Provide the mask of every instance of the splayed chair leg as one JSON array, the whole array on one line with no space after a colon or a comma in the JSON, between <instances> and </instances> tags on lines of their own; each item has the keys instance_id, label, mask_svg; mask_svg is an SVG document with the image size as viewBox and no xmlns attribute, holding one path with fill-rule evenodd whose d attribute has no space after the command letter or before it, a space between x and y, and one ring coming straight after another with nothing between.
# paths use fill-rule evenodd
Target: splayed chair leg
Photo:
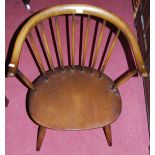
<instances>
[{"instance_id":1,"label":"splayed chair leg","mask_svg":"<svg viewBox=\"0 0 155 155\"><path fill-rule=\"evenodd\" d=\"M41 126L39 126L38 131L37 141L36 150L39 151L40 151L40 149L42 145L43 140L46 132L46 128L45 128Z\"/></svg>"},{"instance_id":2,"label":"splayed chair leg","mask_svg":"<svg viewBox=\"0 0 155 155\"><path fill-rule=\"evenodd\" d=\"M108 145L111 146L112 146L112 138L111 129L111 125L108 125L104 127L103 128L107 141Z\"/></svg>"}]
</instances>

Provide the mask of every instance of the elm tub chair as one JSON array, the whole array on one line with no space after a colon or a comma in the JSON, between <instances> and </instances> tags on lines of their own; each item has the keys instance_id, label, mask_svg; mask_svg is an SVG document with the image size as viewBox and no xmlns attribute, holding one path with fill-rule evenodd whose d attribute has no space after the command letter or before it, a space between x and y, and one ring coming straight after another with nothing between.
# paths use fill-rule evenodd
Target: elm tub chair
<instances>
[{"instance_id":1,"label":"elm tub chair","mask_svg":"<svg viewBox=\"0 0 155 155\"><path fill-rule=\"evenodd\" d=\"M126 23L122 21L119 17L107 10L89 5L75 4L69 5L61 5L48 8L37 13L26 22L20 31L17 37L13 50L12 56L8 66L8 76L18 76L21 80L28 88L27 98L28 114L33 121L38 125L38 133L36 149L38 151L40 150L47 128L61 130L81 130L99 128L103 128L109 146L112 146L111 125L120 115L122 106L121 99L118 87L136 74L138 73L143 77L147 77L147 73L140 50L135 37ZM113 81L104 71L121 32L126 38L130 46L134 58L135 68L123 76L119 80ZM35 80L31 82L22 72L18 66L23 44L26 40L28 39L32 48L34 57L40 71L40 75L37 76ZM114 37L106 54L104 61L102 60L101 66L97 69L95 68L97 59L101 59L98 55L102 43L102 39L108 22L116 28L116 32ZM101 29L100 30L94 51L91 58L91 63L87 66L86 61L89 43L88 42L90 30L90 21L94 19L94 17L100 20ZM66 56L63 51L60 20L62 16L70 16L71 21L70 28L70 50L67 56L68 60L68 64L64 64L64 57ZM47 20L54 20L54 29L53 31L55 39L53 43L57 48L57 61L57 65L53 63L53 55L50 48L44 23ZM85 33L80 36L80 43L82 47L79 51L79 63L75 62L76 53L75 52L75 47L77 42L75 37L77 33L75 29L76 24L74 20L80 16L82 20L84 16L85 20ZM45 69L45 68L34 37L32 32L37 26L44 46L47 58L46 60L49 65L49 69ZM82 28L84 23L81 19L82 27L79 26L79 30L83 32Z\"/></svg>"}]
</instances>

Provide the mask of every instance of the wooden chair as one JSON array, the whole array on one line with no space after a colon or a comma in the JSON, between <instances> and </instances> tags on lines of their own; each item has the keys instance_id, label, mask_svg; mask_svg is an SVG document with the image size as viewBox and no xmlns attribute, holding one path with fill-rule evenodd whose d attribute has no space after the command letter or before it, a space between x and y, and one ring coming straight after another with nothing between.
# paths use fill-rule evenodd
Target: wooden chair
<instances>
[{"instance_id":1,"label":"wooden chair","mask_svg":"<svg viewBox=\"0 0 155 155\"><path fill-rule=\"evenodd\" d=\"M139 72L141 76L146 77L147 74L141 54L140 50L135 37L128 26L117 16L110 12L90 5L73 4L71 5L64 5L51 7L37 13L27 21L19 33L15 43L11 60L8 66L8 76L18 76L25 85L29 88L28 90L27 99L28 113L30 117L39 127L38 132L37 145L36 149L40 150L47 128L62 130L80 130L98 128L103 127L107 141L110 147L112 144L111 125L120 115L122 106L120 94L118 88L120 85L124 83L130 78ZM105 68L109 60L115 45L118 39L120 32L125 36L131 48L135 60L136 68L132 70L120 78L116 81L114 81L104 73ZM41 74L32 82L19 70L18 65L23 44L26 39L28 39L32 47L34 56L37 61ZM104 32L107 26L108 22L117 29L115 36L108 50L104 62L101 58L101 64L99 68L95 69L96 64L101 43ZM70 50L68 53L68 64L64 66L64 58L61 35L60 23L58 19L63 15L71 17L70 34ZM96 47L91 56L89 65L86 65L86 58L88 46L88 41L90 30L90 21L96 19L100 19L101 29L96 43ZM53 32L53 37L57 38L53 43L57 48L58 50L56 54L58 63L57 68L53 61L53 56L50 50L46 32L45 30L44 21L51 20L55 20L55 26ZM75 20L80 14L82 27L79 27L80 33L83 29L84 23L82 18L86 18L86 30L82 38L82 34L80 34L80 47L78 55L79 55L79 63L75 64L75 46L77 42L75 38L76 33L75 30ZM32 31L36 26L39 31L45 48L47 58L47 62L49 65L49 70L45 70L44 66L35 41Z\"/></svg>"}]
</instances>

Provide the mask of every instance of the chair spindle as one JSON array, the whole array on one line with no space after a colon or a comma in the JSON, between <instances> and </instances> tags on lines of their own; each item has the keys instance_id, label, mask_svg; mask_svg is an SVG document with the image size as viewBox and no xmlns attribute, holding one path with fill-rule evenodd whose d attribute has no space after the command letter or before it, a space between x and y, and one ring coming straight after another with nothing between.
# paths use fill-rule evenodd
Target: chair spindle
<instances>
[{"instance_id":1,"label":"chair spindle","mask_svg":"<svg viewBox=\"0 0 155 155\"><path fill-rule=\"evenodd\" d=\"M47 54L48 61L50 65L50 70L51 68L54 72L54 65L53 64L51 52L49 47L46 35L43 23L38 24L40 25L40 28L43 39L46 49L45 52L46 50L46 56Z\"/></svg>"},{"instance_id":2,"label":"chair spindle","mask_svg":"<svg viewBox=\"0 0 155 155\"><path fill-rule=\"evenodd\" d=\"M46 72L44 68L43 63L40 56L37 48L33 37L30 31L29 35L28 35L33 49L34 54L40 69L43 75L44 74L46 77Z\"/></svg>"},{"instance_id":3,"label":"chair spindle","mask_svg":"<svg viewBox=\"0 0 155 155\"><path fill-rule=\"evenodd\" d=\"M30 80L17 68L16 74L17 76L18 77L22 80L27 87L33 90L35 90L34 86Z\"/></svg>"},{"instance_id":4,"label":"chair spindle","mask_svg":"<svg viewBox=\"0 0 155 155\"><path fill-rule=\"evenodd\" d=\"M81 65L82 57L81 59L82 55L82 50L83 36L83 16L81 16L80 23L80 35L79 48L79 66L81 66Z\"/></svg>"},{"instance_id":5,"label":"chair spindle","mask_svg":"<svg viewBox=\"0 0 155 155\"><path fill-rule=\"evenodd\" d=\"M86 57L87 48L88 38L90 27L90 15L88 15L86 26L86 30L84 42L83 55L82 64L82 68L84 68Z\"/></svg>"},{"instance_id":6,"label":"chair spindle","mask_svg":"<svg viewBox=\"0 0 155 155\"><path fill-rule=\"evenodd\" d=\"M111 56L112 52L113 49L117 41L120 31L119 29L118 29L113 41L109 50L107 53L107 55L104 63L102 67L101 71L104 72L106 66Z\"/></svg>"},{"instance_id":7,"label":"chair spindle","mask_svg":"<svg viewBox=\"0 0 155 155\"><path fill-rule=\"evenodd\" d=\"M55 51L55 53L57 61L58 66L60 66L60 63L58 51L57 47L56 40L54 32L53 23L52 25L52 20L53 19L49 18L49 24L51 35L52 41L53 39L53 44Z\"/></svg>"},{"instance_id":8,"label":"chair spindle","mask_svg":"<svg viewBox=\"0 0 155 155\"><path fill-rule=\"evenodd\" d=\"M103 35L105 29L106 21L105 19L102 24L102 25L99 37L96 49L93 61L92 66L92 68L94 68L96 63L97 58L100 47Z\"/></svg>"},{"instance_id":9,"label":"chair spindle","mask_svg":"<svg viewBox=\"0 0 155 155\"><path fill-rule=\"evenodd\" d=\"M55 18L56 30L58 45L58 51L61 65L62 68L64 68L64 63L62 51L61 39L60 34L60 27L58 22L58 18L56 15Z\"/></svg>"},{"instance_id":10,"label":"chair spindle","mask_svg":"<svg viewBox=\"0 0 155 155\"><path fill-rule=\"evenodd\" d=\"M70 27L69 22L69 15L65 15L66 19L66 36L67 46L68 60L68 66L71 66L71 54L70 41L70 37L69 33L70 35L69 30Z\"/></svg>"},{"instance_id":11,"label":"chair spindle","mask_svg":"<svg viewBox=\"0 0 155 155\"><path fill-rule=\"evenodd\" d=\"M112 31L111 29L107 38L105 46L102 54L100 62L98 67L98 71L100 71L105 57L109 44L112 36Z\"/></svg>"},{"instance_id":12,"label":"chair spindle","mask_svg":"<svg viewBox=\"0 0 155 155\"><path fill-rule=\"evenodd\" d=\"M97 39L97 34L99 25L99 21L97 19L96 22L94 29L93 35L93 39L91 49L89 61L89 68L91 68L94 54L96 41Z\"/></svg>"},{"instance_id":13,"label":"chair spindle","mask_svg":"<svg viewBox=\"0 0 155 155\"><path fill-rule=\"evenodd\" d=\"M117 87L118 87L124 83L136 74L138 71L136 68L135 70L131 71L127 74L121 78L117 81L115 83L113 87L111 88L114 89Z\"/></svg>"},{"instance_id":14,"label":"chair spindle","mask_svg":"<svg viewBox=\"0 0 155 155\"><path fill-rule=\"evenodd\" d=\"M72 51L71 56L72 58L71 63L73 69L74 67L74 61L75 53L74 55L75 51L75 14L73 14L72 17L72 44L71 53Z\"/></svg>"}]
</instances>

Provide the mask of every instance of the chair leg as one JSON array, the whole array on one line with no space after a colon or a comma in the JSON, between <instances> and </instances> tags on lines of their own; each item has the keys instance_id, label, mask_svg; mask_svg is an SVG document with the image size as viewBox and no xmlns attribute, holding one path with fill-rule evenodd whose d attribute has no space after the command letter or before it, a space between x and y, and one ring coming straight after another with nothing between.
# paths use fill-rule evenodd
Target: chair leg
<instances>
[{"instance_id":1,"label":"chair leg","mask_svg":"<svg viewBox=\"0 0 155 155\"><path fill-rule=\"evenodd\" d=\"M46 132L46 128L45 128L41 126L39 126L38 130L37 141L36 150L39 151L40 151L41 146Z\"/></svg>"},{"instance_id":2,"label":"chair leg","mask_svg":"<svg viewBox=\"0 0 155 155\"><path fill-rule=\"evenodd\" d=\"M107 141L108 145L111 146L112 146L112 138L111 129L111 125L108 125L104 127L103 128Z\"/></svg>"}]
</instances>

